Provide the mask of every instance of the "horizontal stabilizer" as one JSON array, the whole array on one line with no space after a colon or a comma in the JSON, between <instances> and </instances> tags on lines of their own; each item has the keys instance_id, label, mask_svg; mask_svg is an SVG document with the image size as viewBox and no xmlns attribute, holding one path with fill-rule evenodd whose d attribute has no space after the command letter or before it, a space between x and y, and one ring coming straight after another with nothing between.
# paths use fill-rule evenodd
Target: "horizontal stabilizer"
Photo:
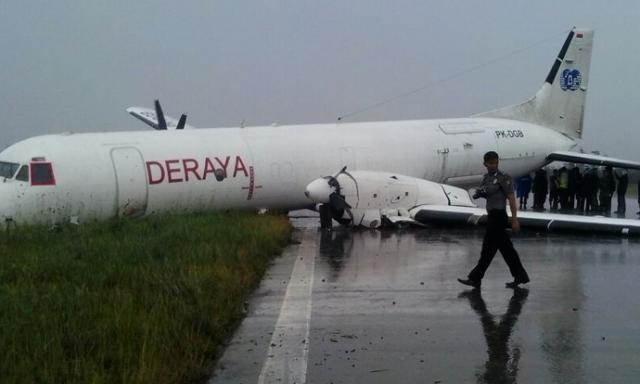
<instances>
[{"instance_id":1,"label":"horizontal stabilizer","mask_svg":"<svg viewBox=\"0 0 640 384\"><path fill-rule=\"evenodd\" d=\"M517 214L522 228L552 232L576 232L599 233L632 236L640 236L640 221L636 220L604 217L600 216L586 216L538 212L522 211ZM424 205L413 208L410 212L410 217L424 224L456 224L485 225L487 221L487 213L485 209L479 208L444 206L434 205Z\"/></svg>"},{"instance_id":2,"label":"horizontal stabilizer","mask_svg":"<svg viewBox=\"0 0 640 384\"><path fill-rule=\"evenodd\" d=\"M157 118L156 112L152 109L139 107L130 107L125 110L130 114L155 129L159 129L159 122ZM179 120L169 116L164 115L166 123L168 129L176 129L179 122ZM185 123L184 129L194 129L196 128Z\"/></svg>"},{"instance_id":3,"label":"horizontal stabilizer","mask_svg":"<svg viewBox=\"0 0 640 384\"><path fill-rule=\"evenodd\" d=\"M560 161L572 163L587 164L598 166L609 166L617 168L640 170L640 163L638 162L631 161L596 155L566 151L559 151L550 153L546 158L549 163L553 161Z\"/></svg>"}]
</instances>

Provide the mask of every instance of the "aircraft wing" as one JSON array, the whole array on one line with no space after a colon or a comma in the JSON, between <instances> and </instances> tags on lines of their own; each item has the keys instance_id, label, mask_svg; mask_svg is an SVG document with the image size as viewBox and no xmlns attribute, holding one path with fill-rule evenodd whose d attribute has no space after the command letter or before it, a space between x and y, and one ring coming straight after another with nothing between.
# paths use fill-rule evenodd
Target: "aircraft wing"
<instances>
[{"instance_id":1,"label":"aircraft wing","mask_svg":"<svg viewBox=\"0 0 640 384\"><path fill-rule=\"evenodd\" d=\"M518 216L521 227L552 232L560 231L578 232L605 233L611 234L636 236L640 236L640 220L613 218L598 216L587 216L524 211L519 211ZM460 224L483 225L487 222L487 211L482 208L439 205L421 205L409 211L410 217L419 222L425 224L436 223L443 224Z\"/></svg>"},{"instance_id":2,"label":"aircraft wing","mask_svg":"<svg viewBox=\"0 0 640 384\"><path fill-rule=\"evenodd\" d=\"M596 155L567 151L558 151L550 153L546 158L548 162L557 161L561 161L573 163L589 164L599 166L609 166L617 168L622 168L640 170L640 163L631 161Z\"/></svg>"},{"instance_id":3,"label":"aircraft wing","mask_svg":"<svg viewBox=\"0 0 640 384\"><path fill-rule=\"evenodd\" d=\"M159 124L155 110L147 108L137 107L130 107L125 110L130 114L155 129L159 129ZM168 129L175 129L177 125L179 120L169 116L165 116L166 123ZM184 129L195 129L195 127L185 124Z\"/></svg>"}]
</instances>

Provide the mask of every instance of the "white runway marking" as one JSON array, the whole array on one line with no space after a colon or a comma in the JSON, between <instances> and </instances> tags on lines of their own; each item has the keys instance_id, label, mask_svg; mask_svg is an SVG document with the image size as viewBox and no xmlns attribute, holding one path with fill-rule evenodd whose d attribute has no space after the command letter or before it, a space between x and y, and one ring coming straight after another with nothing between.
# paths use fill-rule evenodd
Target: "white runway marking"
<instances>
[{"instance_id":1,"label":"white runway marking","mask_svg":"<svg viewBox=\"0 0 640 384\"><path fill-rule=\"evenodd\" d=\"M274 329L267 355L258 380L258 384L273 383L305 383L306 379L309 344L309 331L312 301L312 294L317 247L315 231L305 231L299 251L300 256L296 258L277 322Z\"/></svg>"}]
</instances>

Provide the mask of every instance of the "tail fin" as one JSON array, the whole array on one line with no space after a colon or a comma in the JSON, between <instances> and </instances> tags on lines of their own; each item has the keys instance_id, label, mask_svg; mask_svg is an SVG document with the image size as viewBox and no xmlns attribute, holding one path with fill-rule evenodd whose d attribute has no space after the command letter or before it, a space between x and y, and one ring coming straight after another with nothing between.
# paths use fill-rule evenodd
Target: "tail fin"
<instances>
[{"instance_id":1,"label":"tail fin","mask_svg":"<svg viewBox=\"0 0 640 384\"><path fill-rule=\"evenodd\" d=\"M479 117L498 117L519 120L545 126L556 130L572 138L580 138L582 134L584 111L588 82L593 40L593 30L579 29L574 28L569 34L552 66L544 84L534 97L524 103L475 115Z\"/></svg>"}]
</instances>

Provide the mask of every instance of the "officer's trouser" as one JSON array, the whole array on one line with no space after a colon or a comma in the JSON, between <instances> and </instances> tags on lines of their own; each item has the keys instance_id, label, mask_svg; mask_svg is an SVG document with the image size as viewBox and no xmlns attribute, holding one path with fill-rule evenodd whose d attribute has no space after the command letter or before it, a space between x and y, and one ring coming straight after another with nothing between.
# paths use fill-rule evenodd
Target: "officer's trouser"
<instances>
[{"instance_id":1,"label":"officer's trouser","mask_svg":"<svg viewBox=\"0 0 640 384\"><path fill-rule=\"evenodd\" d=\"M480 281L483 277L493 258L499 249L515 281L528 281L529 278L511 241L506 231L508 223L508 218L505 210L492 210L488 212L486 233L485 234L482 247L481 256L475 268L469 273L468 278L475 281Z\"/></svg>"}]
</instances>

